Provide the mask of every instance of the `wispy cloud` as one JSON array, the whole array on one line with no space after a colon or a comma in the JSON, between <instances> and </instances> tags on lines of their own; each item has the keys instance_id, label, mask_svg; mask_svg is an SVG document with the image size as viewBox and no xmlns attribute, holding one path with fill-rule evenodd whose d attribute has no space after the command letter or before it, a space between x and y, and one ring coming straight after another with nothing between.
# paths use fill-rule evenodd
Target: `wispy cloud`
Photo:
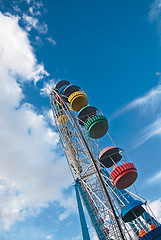
<instances>
[{"instance_id":1,"label":"wispy cloud","mask_svg":"<svg viewBox=\"0 0 161 240\"><path fill-rule=\"evenodd\" d=\"M32 4L29 8L29 12L32 13L30 14L34 16L38 16L42 15L42 12L46 11L42 2L38 1L32 1ZM29 3L30 5L30 2Z\"/></svg>"},{"instance_id":2,"label":"wispy cloud","mask_svg":"<svg viewBox=\"0 0 161 240\"><path fill-rule=\"evenodd\" d=\"M158 21L158 23L161 19L160 12L161 14L161 0L155 0L153 4L151 5L151 9L149 13L149 17L151 21Z\"/></svg>"},{"instance_id":3,"label":"wispy cloud","mask_svg":"<svg viewBox=\"0 0 161 240\"><path fill-rule=\"evenodd\" d=\"M160 171L158 172L157 172L154 176L149 179L148 179L147 183L149 183L153 184L154 182L154 184L159 183L161 184L161 171Z\"/></svg>"},{"instance_id":4,"label":"wispy cloud","mask_svg":"<svg viewBox=\"0 0 161 240\"><path fill-rule=\"evenodd\" d=\"M157 32L160 36L160 40L161 38L161 0L155 0L151 6L151 9L149 13L149 18L150 22L152 22L156 23L156 26Z\"/></svg>"},{"instance_id":5,"label":"wispy cloud","mask_svg":"<svg viewBox=\"0 0 161 240\"><path fill-rule=\"evenodd\" d=\"M161 95L161 84L160 84L153 88L143 96L138 98L137 98L125 106L115 112L111 117L111 119L115 118L121 114L125 112L129 111L136 108L140 108L142 112L143 113L151 111L154 112L159 107L160 109Z\"/></svg>"},{"instance_id":6,"label":"wispy cloud","mask_svg":"<svg viewBox=\"0 0 161 240\"><path fill-rule=\"evenodd\" d=\"M141 145L151 138L155 136L157 136L161 135L161 117L160 117L142 131L140 135L140 138L137 139L137 143L136 146L135 144L133 148L139 147Z\"/></svg>"},{"instance_id":7,"label":"wispy cloud","mask_svg":"<svg viewBox=\"0 0 161 240\"><path fill-rule=\"evenodd\" d=\"M21 3L22 2L22 3L26 2L28 4L29 8L28 10L31 15L34 16L41 16L42 14L42 13L46 12L46 8L45 10L44 5L42 1L36 0L26 0L20 2L19 0L14 0L14 6L16 6L16 7L20 5Z\"/></svg>"},{"instance_id":8,"label":"wispy cloud","mask_svg":"<svg viewBox=\"0 0 161 240\"><path fill-rule=\"evenodd\" d=\"M50 95L50 91L55 87L55 80L53 79L47 82L45 82L43 87L40 91L41 95L45 96L49 96Z\"/></svg>"},{"instance_id":9,"label":"wispy cloud","mask_svg":"<svg viewBox=\"0 0 161 240\"><path fill-rule=\"evenodd\" d=\"M32 43L38 45L36 46L42 47L44 44L40 36L36 36L35 39L35 41L32 41Z\"/></svg>"},{"instance_id":10,"label":"wispy cloud","mask_svg":"<svg viewBox=\"0 0 161 240\"><path fill-rule=\"evenodd\" d=\"M53 239L53 236L49 235L45 237L47 238L45 239Z\"/></svg>"},{"instance_id":11,"label":"wispy cloud","mask_svg":"<svg viewBox=\"0 0 161 240\"><path fill-rule=\"evenodd\" d=\"M45 22L40 23L39 19L35 17L29 16L25 14L24 13L22 17L23 19L23 20L26 25L26 29L29 31L31 31L32 28L36 29L40 34L44 34L48 32L48 29L47 24L43 23Z\"/></svg>"},{"instance_id":12,"label":"wispy cloud","mask_svg":"<svg viewBox=\"0 0 161 240\"><path fill-rule=\"evenodd\" d=\"M51 37L47 37L49 38L46 38L51 44L55 46L56 45L56 41Z\"/></svg>"},{"instance_id":13,"label":"wispy cloud","mask_svg":"<svg viewBox=\"0 0 161 240\"><path fill-rule=\"evenodd\" d=\"M72 240L77 240L81 239L81 236L76 236L78 237L73 237Z\"/></svg>"},{"instance_id":14,"label":"wispy cloud","mask_svg":"<svg viewBox=\"0 0 161 240\"><path fill-rule=\"evenodd\" d=\"M42 1L40 0L20 0L22 1L17 0L13 0L7 5L7 9L5 14L18 16L19 17L19 21L25 30L25 31L29 32L32 30L37 30L31 33L33 37L35 34L35 41L34 42L32 37L32 42L33 44L37 44L39 46L43 46L43 40L45 40L45 39L51 43L54 47L56 45L56 41L54 40L52 36L48 36L48 28L47 24L43 21L42 20L42 15L47 12ZM40 38L40 35L43 35L41 34L45 35L44 39ZM24 4L26 9L24 12ZM3 8L5 9L4 5ZM23 12L22 10L23 7ZM38 33L38 36L36 36L37 35ZM1 1L0 3L1 5Z\"/></svg>"},{"instance_id":15,"label":"wispy cloud","mask_svg":"<svg viewBox=\"0 0 161 240\"><path fill-rule=\"evenodd\" d=\"M140 132L140 136L137 137L137 143L133 145L133 148L139 147L141 145L151 138L158 135L161 135L161 89L161 85L160 80L157 86L153 88L142 96L135 99L134 100L118 110L111 116L111 120L126 112L133 110L141 111L140 118L143 116L145 117L150 116L151 122L150 124L141 131ZM160 77L160 71L155 74Z\"/></svg>"}]
</instances>

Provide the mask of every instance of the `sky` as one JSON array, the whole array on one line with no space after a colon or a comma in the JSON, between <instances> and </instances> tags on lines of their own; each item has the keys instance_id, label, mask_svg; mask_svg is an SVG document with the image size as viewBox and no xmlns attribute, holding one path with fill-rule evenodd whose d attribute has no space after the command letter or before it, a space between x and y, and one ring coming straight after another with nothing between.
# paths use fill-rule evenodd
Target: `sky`
<instances>
[{"instance_id":1,"label":"sky","mask_svg":"<svg viewBox=\"0 0 161 240\"><path fill-rule=\"evenodd\" d=\"M72 178L65 159L54 124L51 111L49 94L51 90L59 80L65 79L81 87L88 96L89 104L98 107L109 120L109 132L117 146L124 148L137 168L139 176L135 185L140 196L148 200L156 216L161 220L161 104L161 0L137 0L133 1L105 0L98 1L84 0L52 0L41 1L33 0L0 0L0 118L0 240L48 240L82 240L80 225ZM107 146L107 140L105 136L101 141L101 150ZM89 225L92 240L97 239Z\"/></svg>"}]
</instances>

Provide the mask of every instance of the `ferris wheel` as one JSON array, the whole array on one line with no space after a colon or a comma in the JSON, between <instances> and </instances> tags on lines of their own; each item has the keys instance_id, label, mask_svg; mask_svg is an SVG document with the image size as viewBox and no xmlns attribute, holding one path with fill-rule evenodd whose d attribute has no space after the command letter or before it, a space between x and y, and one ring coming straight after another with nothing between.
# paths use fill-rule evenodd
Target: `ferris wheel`
<instances>
[{"instance_id":1,"label":"ferris wheel","mask_svg":"<svg viewBox=\"0 0 161 240\"><path fill-rule=\"evenodd\" d=\"M134 164L127 155L124 149L117 147L114 142L108 131L109 127L107 119L100 110L93 106L89 105L87 96L83 90L78 86L72 84L65 80L58 82L55 88L51 91L50 98L53 115L55 123L69 168L73 177L81 224L83 240L90 240L90 236L88 230L82 206L83 203L90 221L97 235L99 240L133 240L137 239L144 240L161 240L161 226L152 212L146 200L139 196L134 185L138 175L137 169ZM107 134L108 139L108 146L101 150L101 138Z\"/></svg>"}]
</instances>

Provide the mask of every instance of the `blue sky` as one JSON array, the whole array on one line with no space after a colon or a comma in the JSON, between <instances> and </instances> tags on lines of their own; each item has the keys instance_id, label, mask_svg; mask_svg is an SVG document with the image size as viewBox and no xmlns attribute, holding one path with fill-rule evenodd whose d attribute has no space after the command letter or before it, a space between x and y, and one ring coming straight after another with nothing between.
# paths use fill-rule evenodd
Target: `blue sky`
<instances>
[{"instance_id":1,"label":"blue sky","mask_svg":"<svg viewBox=\"0 0 161 240\"><path fill-rule=\"evenodd\" d=\"M87 95L90 104L99 108L109 120L109 132L118 147L124 148L138 169L139 176L135 185L140 195L149 201L158 218L161 219L161 115L161 22L161 0L155 0L147 1L143 0L129 1L108 0L96 1L87 0L55 1L17 0L11 1L0 0L0 108L1 112L0 125L0 160L1 164L0 173L0 239L5 240L15 239L44 240L48 239L57 240L78 240L82 239L72 179L60 147L58 136L52 120L49 96L50 91L60 79L66 79L83 88ZM101 144L102 150L107 144L107 138L103 137ZM90 224L91 235L93 234Z\"/></svg>"}]
</instances>

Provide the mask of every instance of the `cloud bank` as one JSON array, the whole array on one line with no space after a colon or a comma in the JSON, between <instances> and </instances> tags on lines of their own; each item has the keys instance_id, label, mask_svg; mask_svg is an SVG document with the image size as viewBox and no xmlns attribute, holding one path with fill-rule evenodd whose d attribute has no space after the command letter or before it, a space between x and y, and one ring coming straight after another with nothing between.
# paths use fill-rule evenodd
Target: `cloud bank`
<instances>
[{"instance_id":1,"label":"cloud bank","mask_svg":"<svg viewBox=\"0 0 161 240\"><path fill-rule=\"evenodd\" d=\"M41 207L47 207L49 202L56 201L65 209L65 216L60 216L61 220L69 214L70 210L73 211L73 197L64 199L63 189L71 185L72 180L69 176L67 167L64 160L56 151L58 141L58 137L57 133L53 132L44 116L37 113L35 107L30 104L24 102L24 95L21 86L25 83L33 81L38 82L43 76L48 75L44 68L43 64L38 64L26 32L19 26L18 22L19 18L11 16L6 16L0 12L0 81L1 85L0 90L0 110L1 114L0 123L0 209L0 229L7 229L17 220L23 220L28 215L34 215L39 213Z\"/></svg>"}]
</instances>

